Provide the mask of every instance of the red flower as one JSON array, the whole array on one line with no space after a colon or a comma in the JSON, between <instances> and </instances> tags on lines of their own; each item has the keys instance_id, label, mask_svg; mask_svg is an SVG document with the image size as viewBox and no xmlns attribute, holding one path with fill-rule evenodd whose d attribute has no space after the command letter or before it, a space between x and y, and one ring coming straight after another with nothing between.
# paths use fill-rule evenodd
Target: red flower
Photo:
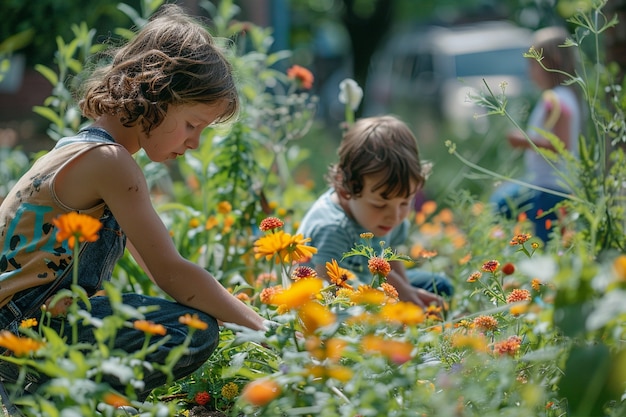
<instances>
[{"instance_id":1,"label":"red flower","mask_svg":"<svg viewBox=\"0 0 626 417\"><path fill-rule=\"evenodd\" d=\"M260 223L259 227L261 231L266 231L273 230L279 228L280 228L284 225L283 221L275 217L268 217L264 219Z\"/></svg>"},{"instance_id":2,"label":"red flower","mask_svg":"<svg viewBox=\"0 0 626 417\"><path fill-rule=\"evenodd\" d=\"M287 74L288 78L297 80L302 88L307 89L311 89L313 85L314 77L312 73L307 69L298 65L294 65L287 70Z\"/></svg>"},{"instance_id":3,"label":"red flower","mask_svg":"<svg viewBox=\"0 0 626 417\"><path fill-rule=\"evenodd\" d=\"M506 263L502 268L502 272L506 275L510 275L514 273L515 271L515 266L511 263Z\"/></svg>"},{"instance_id":4,"label":"red flower","mask_svg":"<svg viewBox=\"0 0 626 417\"><path fill-rule=\"evenodd\" d=\"M207 404L210 401L211 397L209 393L205 391L202 391L195 394L194 401L198 404L203 406Z\"/></svg>"}]
</instances>

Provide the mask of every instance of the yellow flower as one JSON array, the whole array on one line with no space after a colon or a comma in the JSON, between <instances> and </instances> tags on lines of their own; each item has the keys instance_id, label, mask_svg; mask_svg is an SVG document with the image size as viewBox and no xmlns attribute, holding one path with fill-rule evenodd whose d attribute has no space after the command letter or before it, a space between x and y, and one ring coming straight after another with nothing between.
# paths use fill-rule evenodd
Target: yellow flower
<instances>
[{"instance_id":1,"label":"yellow flower","mask_svg":"<svg viewBox=\"0 0 626 417\"><path fill-rule=\"evenodd\" d=\"M222 201L217 204L217 212L223 214L227 214L231 212L232 210L232 205L227 201Z\"/></svg>"},{"instance_id":2,"label":"yellow flower","mask_svg":"<svg viewBox=\"0 0 626 417\"><path fill-rule=\"evenodd\" d=\"M17 356L25 356L40 349L40 348L44 346L44 343L30 338L17 336L9 331L3 329L0 333L0 347L2 347L12 351Z\"/></svg>"},{"instance_id":3,"label":"yellow flower","mask_svg":"<svg viewBox=\"0 0 626 417\"><path fill-rule=\"evenodd\" d=\"M166 330L164 326L160 324L156 324L153 322L145 320L137 320L133 322L134 329L136 329L152 335L159 335L163 336L166 334Z\"/></svg>"},{"instance_id":4,"label":"yellow flower","mask_svg":"<svg viewBox=\"0 0 626 417\"><path fill-rule=\"evenodd\" d=\"M283 260L285 263L298 262L305 262L311 259L311 256L317 252L317 248L310 246L306 245L307 242L311 241L311 238L304 238L302 234L297 234L292 237L288 245L283 253Z\"/></svg>"},{"instance_id":5,"label":"yellow flower","mask_svg":"<svg viewBox=\"0 0 626 417\"><path fill-rule=\"evenodd\" d=\"M22 321L19 327L22 328L29 328L37 326L38 323L36 318L31 318L23 320Z\"/></svg>"},{"instance_id":6,"label":"yellow flower","mask_svg":"<svg viewBox=\"0 0 626 417\"><path fill-rule=\"evenodd\" d=\"M387 298L386 294L382 291L375 289L370 286L361 285L351 296L351 301L357 304L378 305L382 304Z\"/></svg>"},{"instance_id":7,"label":"yellow flower","mask_svg":"<svg viewBox=\"0 0 626 417\"><path fill-rule=\"evenodd\" d=\"M619 255L614 259L613 264L613 269L618 281L626 281L626 255Z\"/></svg>"},{"instance_id":8,"label":"yellow flower","mask_svg":"<svg viewBox=\"0 0 626 417\"><path fill-rule=\"evenodd\" d=\"M281 230L279 230L274 233L265 235L259 238L254 244L255 257L257 260L265 257L269 262L273 257L278 265L283 257L281 255L285 250L291 241L290 235Z\"/></svg>"},{"instance_id":9,"label":"yellow flower","mask_svg":"<svg viewBox=\"0 0 626 417\"><path fill-rule=\"evenodd\" d=\"M361 348L366 353L379 353L386 357L396 364L403 364L412 358L412 352L414 348L413 344L405 341L395 340L387 340L375 335L367 335L362 338L362 343Z\"/></svg>"},{"instance_id":10,"label":"yellow flower","mask_svg":"<svg viewBox=\"0 0 626 417\"><path fill-rule=\"evenodd\" d=\"M102 227L102 223L98 220L88 215L75 212L71 212L59 216L51 221L57 229L56 240L60 242L67 240L70 248L73 249L76 241L81 242L95 242L98 238L98 232Z\"/></svg>"},{"instance_id":11,"label":"yellow flower","mask_svg":"<svg viewBox=\"0 0 626 417\"><path fill-rule=\"evenodd\" d=\"M336 321L336 316L326 307L315 301L308 301L299 308L298 315L303 324L306 333L310 334L319 328L332 324Z\"/></svg>"},{"instance_id":12,"label":"yellow flower","mask_svg":"<svg viewBox=\"0 0 626 417\"><path fill-rule=\"evenodd\" d=\"M205 330L208 328L208 324L199 319L198 315L196 314L191 315L188 313L183 316L179 316L179 322L188 326L195 329L201 330Z\"/></svg>"},{"instance_id":13,"label":"yellow flower","mask_svg":"<svg viewBox=\"0 0 626 417\"><path fill-rule=\"evenodd\" d=\"M355 278L355 275L348 270L340 267L335 259L332 259L331 262L326 262L326 272L329 279L334 284L338 287L351 289L353 287L347 283L347 281Z\"/></svg>"},{"instance_id":14,"label":"yellow flower","mask_svg":"<svg viewBox=\"0 0 626 417\"><path fill-rule=\"evenodd\" d=\"M229 382L222 387L221 392L222 396L227 399L230 400L234 399L238 394L239 392L239 387L236 383L232 382Z\"/></svg>"},{"instance_id":15,"label":"yellow flower","mask_svg":"<svg viewBox=\"0 0 626 417\"><path fill-rule=\"evenodd\" d=\"M484 335L480 334L471 334L467 335L459 333L455 333L451 339L451 345L456 348L461 348L468 347L472 349L477 352L487 352L488 348L487 340L485 339Z\"/></svg>"},{"instance_id":16,"label":"yellow flower","mask_svg":"<svg viewBox=\"0 0 626 417\"><path fill-rule=\"evenodd\" d=\"M198 227L200 224L200 223L199 219L195 218L196 217L190 219L188 224L189 228L193 229L194 228Z\"/></svg>"},{"instance_id":17,"label":"yellow flower","mask_svg":"<svg viewBox=\"0 0 626 417\"><path fill-rule=\"evenodd\" d=\"M214 216L209 216L205 224L205 230L210 230L212 229L218 225L218 221L216 217Z\"/></svg>"},{"instance_id":18,"label":"yellow flower","mask_svg":"<svg viewBox=\"0 0 626 417\"><path fill-rule=\"evenodd\" d=\"M270 303L274 305L285 305L291 309L296 308L315 298L324 285L324 280L317 278L307 278L296 281L287 289L276 293L270 298Z\"/></svg>"},{"instance_id":19,"label":"yellow flower","mask_svg":"<svg viewBox=\"0 0 626 417\"><path fill-rule=\"evenodd\" d=\"M390 322L405 325L415 325L423 322L425 318L423 310L415 304L410 302L401 302L391 304L386 304L381 308L380 315L386 320Z\"/></svg>"},{"instance_id":20,"label":"yellow flower","mask_svg":"<svg viewBox=\"0 0 626 417\"><path fill-rule=\"evenodd\" d=\"M370 232L365 232L360 234L360 237L364 239L372 239L374 236L374 234Z\"/></svg>"}]
</instances>

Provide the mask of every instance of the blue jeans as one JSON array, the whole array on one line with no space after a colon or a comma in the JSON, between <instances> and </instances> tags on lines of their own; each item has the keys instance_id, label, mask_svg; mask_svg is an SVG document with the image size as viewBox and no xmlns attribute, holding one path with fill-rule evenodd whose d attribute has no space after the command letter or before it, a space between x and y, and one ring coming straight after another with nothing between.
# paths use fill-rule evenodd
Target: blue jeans
<instances>
[{"instance_id":1,"label":"blue jeans","mask_svg":"<svg viewBox=\"0 0 626 417\"><path fill-rule=\"evenodd\" d=\"M454 292L454 288L451 281L443 274L435 273L416 268L411 268L406 270L406 274L409 281L414 287L421 288L441 296L451 296Z\"/></svg>"},{"instance_id":2,"label":"blue jeans","mask_svg":"<svg viewBox=\"0 0 626 417\"><path fill-rule=\"evenodd\" d=\"M146 361L163 364L172 348L182 345L189 331L186 325L179 323L179 317L188 314L197 314L199 319L208 324L207 330L196 330L191 339L187 352L173 367L172 372L176 379L189 375L201 366L210 356L219 343L219 329L216 319L200 311L166 299L130 293L122 294L122 302L134 308L152 306L157 307L154 311L144 314L144 319L164 326L170 339L158 349L147 356ZM114 266L124 252L125 238L111 213L106 211L100 220L104 224L97 241L83 245L79 257L79 273L78 283L91 296L101 289L103 280L110 280ZM9 330L16 333L21 321L28 318L41 318L40 308L45 301L61 289L71 288L73 261L53 283L31 288L17 293L8 304L0 309L0 328ZM131 327L121 327L115 337L113 348L132 353L141 349L145 338L144 333ZM155 388L167 383L167 376L161 372L153 369L144 368L144 388L137 390L138 397L142 400ZM114 314L107 296L94 296L90 298L92 316L101 319ZM78 343L95 344L94 327L80 322L78 326ZM64 328L67 336L71 325L63 318L55 318L50 326L58 330ZM113 387L123 393L125 389L116 378L105 378ZM1 368L12 366L8 362L0 361L0 376L7 377L11 370L6 371ZM152 336L151 343L158 342L162 336ZM44 375L40 380L31 382L42 383L49 379Z\"/></svg>"},{"instance_id":3,"label":"blue jeans","mask_svg":"<svg viewBox=\"0 0 626 417\"><path fill-rule=\"evenodd\" d=\"M490 203L494 206L496 211L508 218L513 218L513 216L522 212L526 213L528 220L532 222L534 226L534 235L539 238L544 242L548 242L550 230L546 226L546 220L554 221L558 219L556 212L551 212L543 215L537 219L537 213L546 213L565 198L550 193L529 189L518 184L512 183L505 183L496 189L490 198Z\"/></svg>"}]
</instances>

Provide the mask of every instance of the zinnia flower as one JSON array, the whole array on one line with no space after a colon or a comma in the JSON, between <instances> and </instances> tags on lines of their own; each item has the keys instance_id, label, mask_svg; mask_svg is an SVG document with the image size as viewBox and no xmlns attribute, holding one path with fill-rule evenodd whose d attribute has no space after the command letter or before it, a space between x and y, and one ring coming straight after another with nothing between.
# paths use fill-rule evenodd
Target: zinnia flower
<instances>
[{"instance_id":1,"label":"zinnia flower","mask_svg":"<svg viewBox=\"0 0 626 417\"><path fill-rule=\"evenodd\" d=\"M194 402L202 406L206 405L209 401L210 401L211 397L209 393L205 391L200 391L202 392L197 392L194 397Z\"/></svg>"},{"instance_id":2,"label":"zinnia flower","mask_svg":"<svg viewBox=\"0 0 626 417\"><path fill-rule=\"evenodd\" d=\"M517 336L510 336L507 340L500 342L494 344L494 353L501 355L507 354L513 357L519 349L521 345L521 338Z\"/></svg>"},{"instance_id":3,"label":"zinnia flower","mask_svg":"<svg viewBox=\"0 0 626 417\"><path fill-rule=\"evenodd\" d=\"M291 278L295 281L306 278L310 278L317 277L317 272L312 267L302 265L295 268L294 269L291 274Z\"/></svg>"},{"instance_id":4,"label":"zinnia flower","mask_svg":"<svg viewBox=\"0 0 626 417\"><path fill-rule=\"evenodd\" d=\"M222 387L221 392L222 396L227 399L230 400L234 399L238 394L239 392L239 387L236 383L232 382L229 382Z\"/></svg>"},{"instance_id":5,"label":"zinnia flower","mask_svg":"<svg viewBox=\"0 0 626 417\"><path fill-rule=\"evenodd\" d=\"M268 217L264 219L260 222L259 228L260 230L265 232L266 231L277 229L283 227L284 223L283 221L278 218L274 217Z\"/></svg>"},{"instance_id":6,"label":"zinnia flower","mask_svg":"<svg viewBox=\"0 0 626 417\"><path fill-rule=\"evenodd\" d=\"M486 262L482 265L482 269L484 272L488 272L495 273L499 267L500 263L496 260L491 260Z\"/></svg>"},{"instance_id":7,"label":"zinnia flower","mask_svg":"<svg viewBox=\"0 0 626 417\"><path fill-rule=\"evenodd\" d=\"M475 282L479 280L482 276L482 274L480 271L476 271L471 274L470 275L466 281L467 282Z\"/></svg>"},{"instance_id":8,"label":"zinnia flower","mask_svg":"<svg viewBox=\"0 0 626 417\"><path fill-rule=\"evenodd\" d=\"M288 78L296 80L302 88L307 89L311 89L313 84L314 78L313 74L307 69L298 65L294 65L287 70L287 74Z\"/></svg>"},{"instance_id":9,"label":"zinnia flower","mask_svg":"<svg viewBox=\"0 0 626 417\"><path fill-rule=\"evenodd\" d=\"M335 259L332 259L331 262L326 262L326 273L331 282L338 287L351 289L353 287L346 282L355 278L355 275L348 270L340 267Z\"/></svg>"},{"instance_id":10,"label":"zinnia flower","mask_svg":"<svg viewBox=\"0 0 626 417\"><path fill-rule=\"evenodd\" d=\"M76 241L81 242L95 242L98 238L98 232L102 227L102 223L98 220L88 215L75 212L69 212L69 213L61 215L51 221L57 229L56 238L58 242L68 241L69 248L73 249Z\"/></svg>"},{"instance_id":11,"label":"zinnia flower","mask_svg":"<svg viewBox=\"0 0 626 417\"><path fill-rule=\"evenodd\" d=\"M377 274L386 277L389 273L391 271L391 267L388 261L382 258L378 257L372 257L368 262L368 268L372 274Z\"/></svg>"},{"instance_id":12,"label":"zinnia flower","mask_svg":"<svg viewBox=\"0 0 626 417\"><path fill-rule=\"evenodd\" d=\"M518 234L511 239L510 244L512 246L524 244L526 242L531 238L531 234Z\"/></svg>"}]
</instances>

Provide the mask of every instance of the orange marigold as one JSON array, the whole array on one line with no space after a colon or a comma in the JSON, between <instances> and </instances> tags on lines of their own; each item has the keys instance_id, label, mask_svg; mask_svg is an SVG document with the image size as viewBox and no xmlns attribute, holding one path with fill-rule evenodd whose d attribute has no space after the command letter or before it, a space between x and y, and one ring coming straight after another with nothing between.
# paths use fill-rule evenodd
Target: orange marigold
<instances>
[{"instance_id":1,"label":"orange marigold","mask_svg":"<svg viewBox=\"0 0 626 417\"><path fill-rule=\"evenodd\" d=\"M473 320L474 326L479 329L485 331L493 331L497 330L498 326L498 321L494 317L486 315L482 315L477 317Z\"/></svg>"},{"instance_id":2,"label":"orange marigold","mask_svg":"<svg viewBox=\"0 0 626 417\"><path fill-rule=\"evenodd\" d=\"M203 321L199 319L197 313L192 315L188 313L179 317L179 322L192 328L200 330L205 330L208 328L208 324Z\"/></svg>"},{"instance_id":3,"label":"orange marigold","mask_svg":"<svg viewBox=\"0 0 626 417\"><path fill-rule=\"evenodd\" d=\"M281 285L277 285L277 286L268 287L263 289L260 294L260 299L262 303L266 304L270 304L272 297L276 294L282 291L283 291L283 287Z\"/></svg>"},{"instance_id":4,"label":"orange marigold","mask_svg":"<svg viewBox=\"0 0 626 417\"><path fill-rule=\"evenodd\" d=\"M390 297L395 299L399 299L399 295L398 292L395 287L387 282L385 282L381 284L381 288L385 294L386 294Z\"/></svg>"},{"instance_id":5,"label":"orange marigold","mask_svg":"<svg viewBox=\"0 0 626 417\"><path fill-rule=\"evenodd\" d=\"M515 355L519 349L521 345L521 338L515 335L510 337L506 340L501 342L494 343L494 353L501 355L507 354L511 356Z\"/></svg>"},{"instance_id":6,"label":"orange marigold","mask_svg":"<svg viewBox=\"0 0 626 417\"><path fill-rule=\"evenodd\" d=\"M145 320L137 320L132 323L134 328L148 334L164 336L167 331L164 326L160 324L156 324L153 322Z\"/></svg>"},{"instance_id":7,"label":"orange marigold","mask_svg":"<svg viewBox=\"0 0 626 417\"><path fill-rule=\"evenodd\" d=\"M368 268L372 274L377 274L386 277L389 273L391 271L391 267L388 261L382 258L378 257L372 257L368 262Z\"/></svg>"},{"instance_id":8,"label":"orange marigold","mask_svg":"<svg viewBox=\"0 0 626 417\"><path fill-rule=\"evenodd\" d=\"M526 301L531 300L531 296L530 291L529 291L525 289L513 289L506 298L507 303L512 303L522 301Z\"/></svg>"},{"instance_id":9,"label":"orange marigold","mask_svg":"<svg viewBox=\"0 0 626 417\"><path fill-rule=\"evenodd\" d=\"M0 333L0 347L2 347L11 350L15 356L25 356L38 350L45 345L44 343L27 337L20 337L6 330L2 330Z\"/></svg>"},{"instance_id":10,"label":"orange marigold","mask_svg":"<svg viewBox=\"0 0 626 417\"><path fill-rule=\"evenodd\" d=\"M243 400L255 406L261 407L266 405L280 395L281 390L277 382L270 379L265 378L252 381L245 386L242 392L241 397Z\"/></svg>"},{"instance_id":11,"label":"orange marigold","mask_svg":"<svg viewBox=\"0 0 626 417\"><path fill-rule=\"evenodd\" d=\"M307 69L298 65L294 65L287 70L287 74L288 78L292 79L297 80L302 88L307 89L311 89L313 85L314 77L312 73Z\"/></svg>"}]
</instances>

